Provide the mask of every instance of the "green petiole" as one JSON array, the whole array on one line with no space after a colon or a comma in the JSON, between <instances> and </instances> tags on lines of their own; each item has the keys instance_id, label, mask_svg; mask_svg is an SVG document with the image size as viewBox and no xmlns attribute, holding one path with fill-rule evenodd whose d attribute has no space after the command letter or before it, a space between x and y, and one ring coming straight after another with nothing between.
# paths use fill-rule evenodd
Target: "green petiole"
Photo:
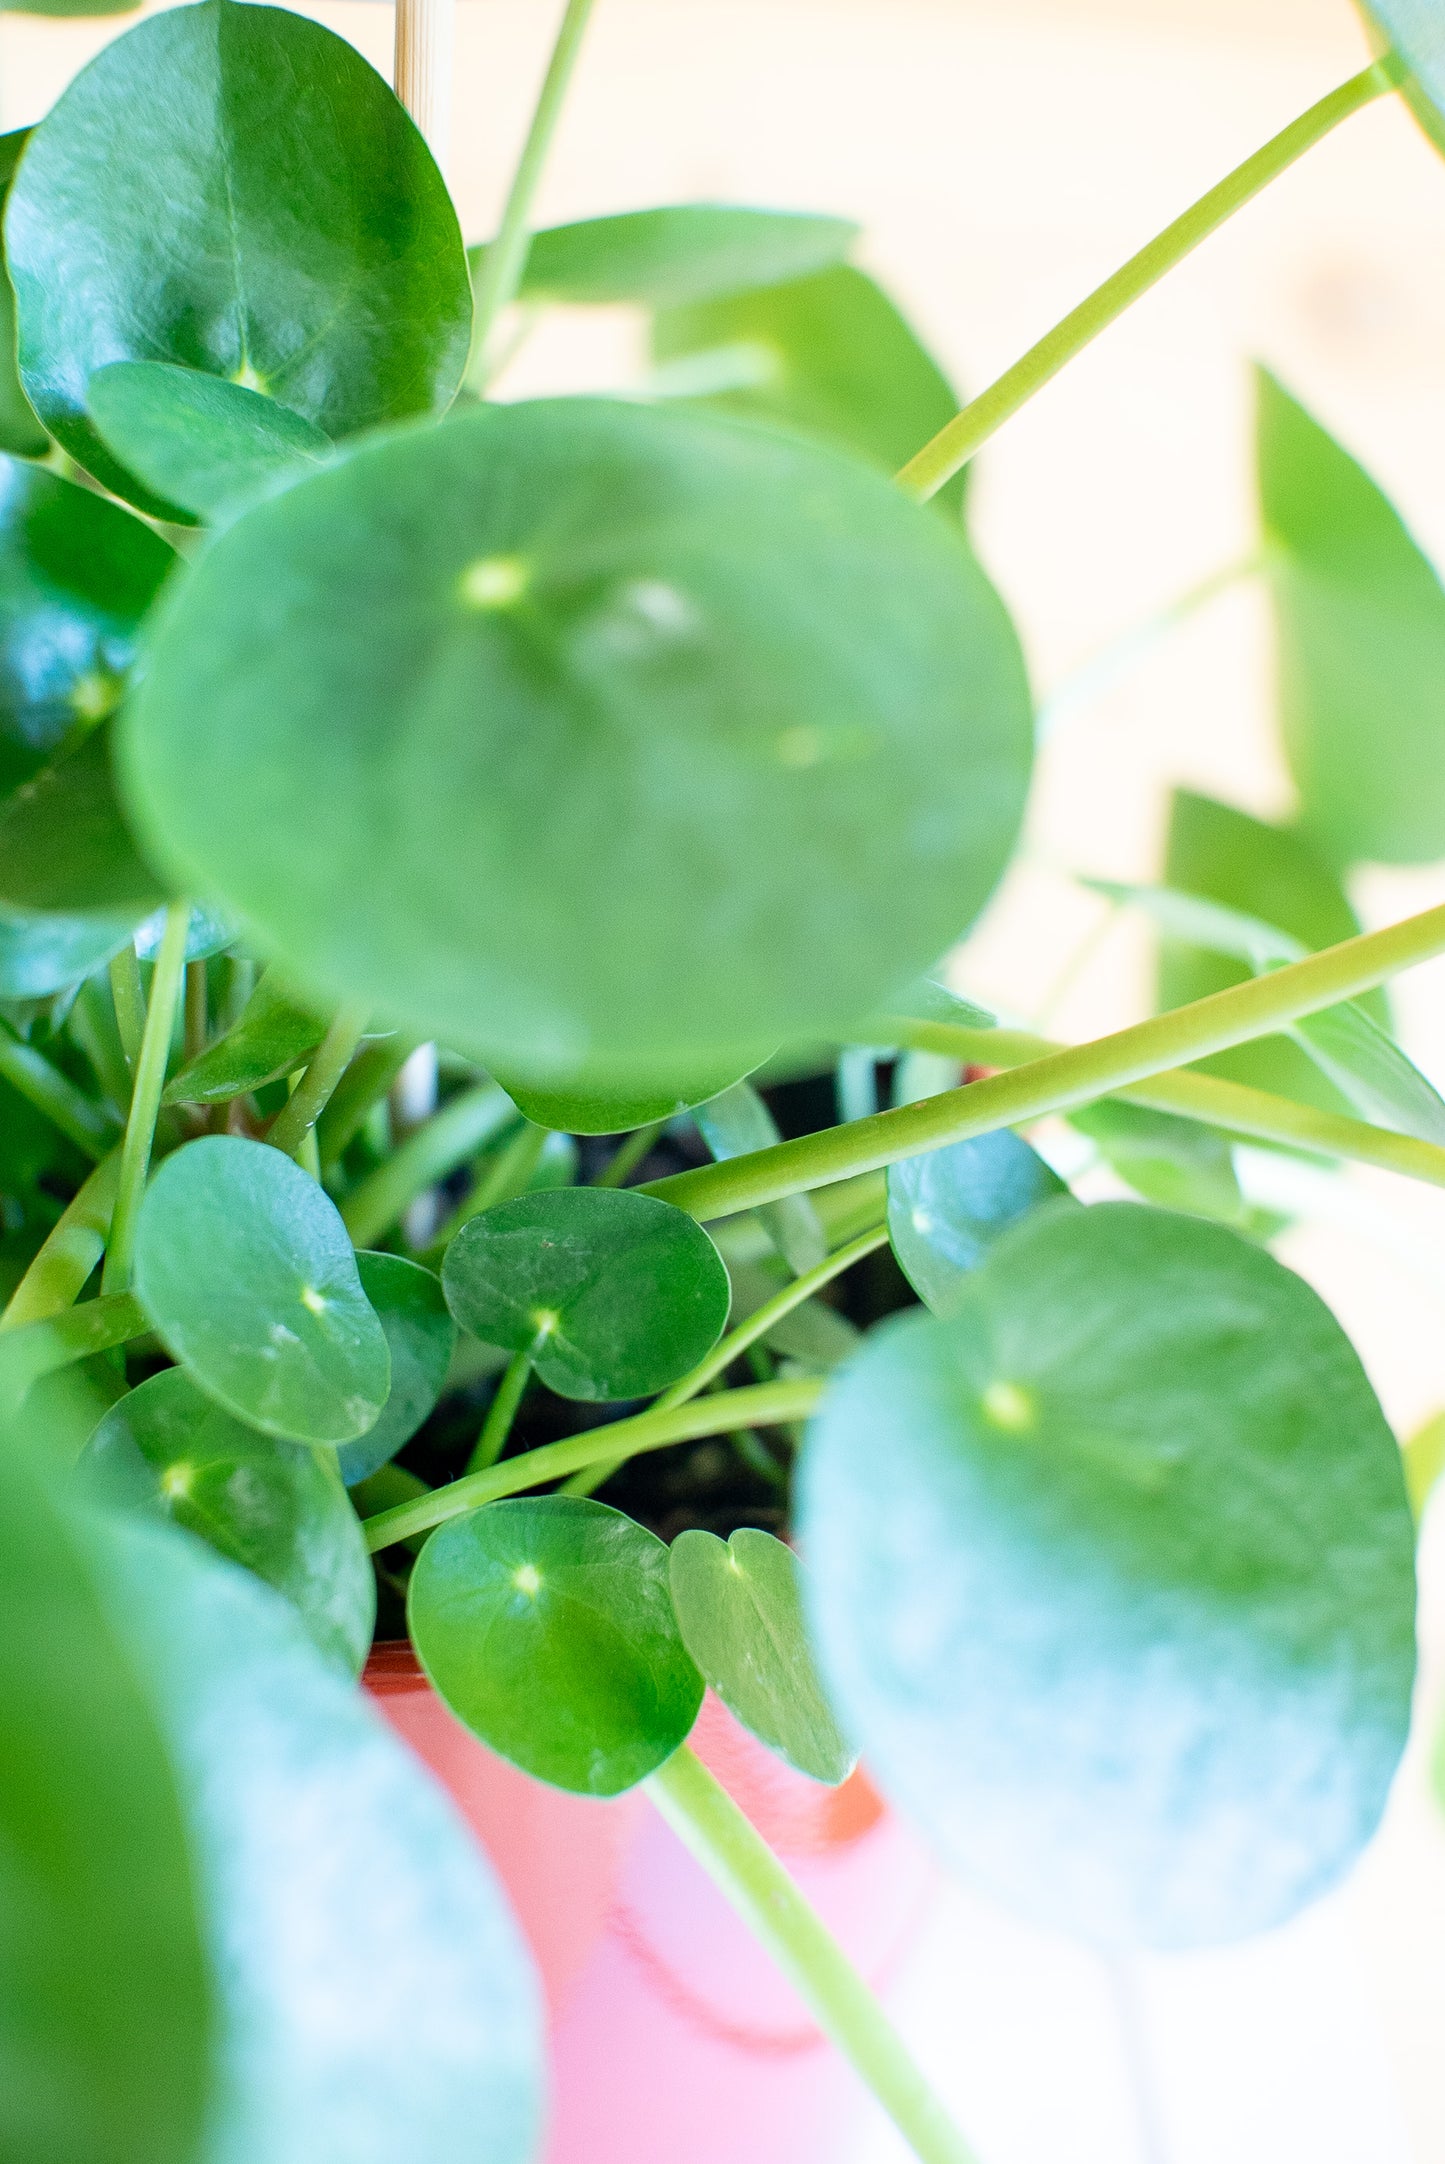
<instances>
[{"instance_id":1,"label":"green petiole","mask_svg":"<svg viewBox=\"0 0 1445 2164\"><path fill-rule=\"evenodd\" d=\"M149 1322L135 1297L129 1291L97 1298L6 1334L0 1342L0 1410L13 1410L37 1380L64 1367L130 1341L148 1332Z\"/></svg>"},{"instance_id":2,"label":"green petiole","mask_svg":"<svg viewBox=\"0 0 1445 2164\"><path fill-rule=\"evenodd\" d=\"M109 1294L124 1293L129 1287L137 1215L147 1177L185 966L185 952L190 915L188 902L170 904L154 972L121 1156L116 1202L102 1276L102 1291Z\"/></svg>"},{"instance_id":3,"label":"green petiole","mask_svg":"<svg viewBox=\"0 0 1445 2164\"><path fill-rule=\"evenodd\" d=\"M115 1150L91 1172L37 1252L0 1317L0 1333L44 1320L72 1306L106 1249L118 1188L121 1158Z\"/></svg>"},{"instance_id":4,"label":"green petiole","mask_svg":"<svg viewBox=\"0 0 1445 2164\"><path fill-rule=\"evenodd\" d=\"M369 1247L399 1219L412 1201L475 1154L488 1140L518 1116L511 1099L496 1084L483 1083L451 1099L414 1131L378 1169L359 1184L341 1205L341 1214L356 1247Z\"/></svg>"},{"instance_id":5,"label":"green petiole","mask_svg":"<svg viewBox=\"0 0 1445 2164\"><path fill-rule=\"evenodd\" d=\"M6 1081L88 1157L98 1159L115 1143L118 1132L115 1121L34 1047L22 1042L6 1024L0 1021L0 1076Z\"/></svg>"},{"instance_id":6,"label":"green petiole","mask_svg":"<svg viewBox=\"0 0 1445 2164\"><path fill-rule=\"evenodd\" d=\"M267 1131L266 1140L289 1156L298 1157L339 1084L359 1046L369 1018L369 1008L354 1003L341 1007L307 1066L302 1079Z\"/></svg>"},{"instance_id":7,"label":"green petiole","mask_svg":"<svg viewBox=\"0 0 1445 2164\"><path fill-rule=\"evenodd\" d=\"M544 1329L539 1331L530 1345L514 1354L502 1376L475 1446L468 1460L466 1474L475 1474L494 1466L501 1456L530 1376L535 1359L550 1331Z\"/></svg>"}]
</instances>

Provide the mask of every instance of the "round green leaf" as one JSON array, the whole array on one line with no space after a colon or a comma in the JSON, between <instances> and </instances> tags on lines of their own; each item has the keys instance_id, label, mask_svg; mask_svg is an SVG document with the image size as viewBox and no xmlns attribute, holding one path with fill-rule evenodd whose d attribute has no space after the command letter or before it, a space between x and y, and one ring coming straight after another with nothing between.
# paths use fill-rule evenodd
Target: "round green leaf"
<instances>
[{"instance_id":1,"label":"round green leaf","mask_svg":"<svg viewBox=\"0 0 1445 2164\"><path fill-rule=\"evenodd\" d=\"M620 1400L652 1395L691 1370L715 1345L727 1321L731 1292L726 1269L710 1238L694 1220L670 1205L630 1190L583 1187L529 1193L472 1217L452 1241L443 1259L442 1282L448 1306L461 1326L483 1341L519 1352L535 1346L535 1367L543 1382L565 1397L584 1400Z\"/></svg>"},{"instance_id":2,"label":"round green leaf","mask_svg":"<svg viewBox=\"0 0 1445 2164\"><path fill-rule=\"evenodd\" d=\"M113 1502L157 1510L266 1581L293 1604L318 1648L352 1674L359 1672L370 1647L375 1616L375 1580L357 1517L336 1478L314 1450L249 1428L203 1393L181 1368L156 1374L117 1402L98 1425L80 1462L89 1486Z\"/></svg>"},{"instance_id":3,"label":"round green leaf","mask_svg":"<svg viewBox=\"0 0 1445 2164\"><path fill-rule=\"evenodd\" d=\"M725 1070L683 1080L645 1092L606 1093L584 1087L535 1086L503 1072L495 1076L527 1119L550 1129L579 1135L618 1134L669 1119L702 1104L740 1079L733 1062Z\"/></svg>"},{"instance_id":4,"label":"round green leaf","mask_svg":"<svg viewBox=\"0 0 1445 2164\"><path fill-rule=\"evenodd\" d=\"M360 1252L356 1258L361 1285L381 1324L391 1355L391 1389L377 1423L356 1441L346 1444L338 1455L346 1485L354 1486L384 1465L409 1441L436 1405L444 1384L458 1333L435 1274L406 1259L381 1252Z\"/></svg>"},{"instance_id":5,"label":"round green leaf","mask_svg":"<svg viewBox=\"0 0 1445 2164\"><path fill-rule=\"evenodd\" d=\"M42 469L0 455L0 799L34 774L75 730L102 718L117 705L135 653L140 624L176 557L168 545L139 520L89 490Z\"/></svg>"},{"instance_id":6,"label":"round green leaf","mask_svg":"<svg viewBox=\"0 0 1445 2164\"><path fill-rule=\"evenodd\" d=\"M0 811L0 903L22 913L54 911L63 915L84 914L129 928L154 912L166 893L138 854L116 799L110 756L110 727L98 727L22 784Z\"/></svg>"},{"instance_id":7,"label":"round green leaf","mask_svg":"<svg viewBox=\"0 0 1445 2164\"><path fill-rule=\"evenodd\" d=\"M474 409L428 431L376 443L249 511L194 564L156 628L143 687L126 709L128 797L163 862L237 908L301 975L540 1084L639 1092L766 1055L770 1045L862 1012L958 936L986 897L1013 843L1029 767L1029 710L1017 643L1002 608L960 538L877 476L826 450L724 421L575 399Z\"/></svg>"},{"instance_id":8,"label":"round green leaf","mask_svg":"<svg viewBox=\"0 0 1445 2164\"><path fill-rule=\"evenodd\" d=\"M250 1425L299 1442L336 1445L353 1440L373 1426L387 1400L391 1363L383 1328L361 1288L354 1253L337 1211L316 1182L277 1149L235 1137L204 1137L183 1147L162 1162L138 1211L134 1288L151 1323L173 1356L206 1393Z\"/></svg>"},{"instance_id":9,"label":"round green leaf","mask_svg":"<svg viewBox=\"0 0 1445 2164\"><path fill-rule=\"evenodd\" d=\"M705 1680L737 1720L799 1772L832 1786L847 1778L857 1757L840 1731L824 1695L805 1632L799 1563L790 1548L763 1531L743 1528L725 1542L703 1529L684 1530L670 1550L670 1588L684 1644Z\"/></svg>"},{"instance_id":10,"label":"round green leaf","mask_svg":"<svg viewBox=\"0 0 1445 2164\"><path fill-rule=\"evenodd\" d=\"M614 1796L646 1778L686 1741L701 1703L704 1683L681 1641L669 1591L668 1551L661 1541L624 1514L586 1499L550 1496L497 1503L446 1523L427 1542L409 1580L408 1619L412 1640L432 1682L452 1711L493 1749L536 1777L561 1788L596 1796Z\"/></svg>"},{"instance_id":11,"label":"round green leaf","mask_svg":"<svg viewBox=\"0 0 1445 2164\"><path fill-rule=\"evenodd\" d=\"M211 520L234 511L244 501L323 462L332 450L331 440L316 426L274 399L220 377L166 363L121 360L101 368L91 376L88 388L89 413L109 450L155 494L200 517Z\"/></svg>"},{"instance_id":12,"label":"round green leaf","mask_svg":"<svg viewBox=\"0 0 1445 2164\"><path fill-rule=\"evenodd\" d=\"M135 1669L146 1678L180 1777L221 2009L207 2164L459 2164L529 2164L536 2143L541 2068L539 1992L517 1931L480 1848L436 1785L349 1682L318 1656L290 1608L268 1589L171 1528L119 1517L108 1532L115 1617Z\"/></svg>"},{"instance_id":13,"label":"round green leaf","mask_svg":"<svg viewBox=\"0 0 1445 2164\"><path fill-rule=\"evenodd\" d=\"M1312 1291L1263 1251L1223 1227L1127 1203L1040 1211L998 1243L951 1318L911 1317L877 1334L826 1399L806 1442L800 1493L816 1642L833 1697L878 1779L962 1871L1026 1913L1095 1941L1177 1947L1229 1940L1281 1923L1335 1881L1374 1832L1406 1737L1414 1666L1414 1532L1396 1445L1349 1341Z\"/></svg>"},{"instance_id":14,"label":"round green leaf","mask_svg":"<svg viewBox=\"0 0 1445 2164\"><path fill-rule=\"evenodd\" d=\"M688 203L589 219L536 232L530 243L520 294L523 300L579 305L629 303L656 308L707 299L798 278L838 261L848 253L860 230L852 221L817 214L789 213L744 206ZM470 251L475 275L489 251L484 245Z\"/></svg>"},{"instance_id":15,"label":"round green leaf","mask_svg":"<svg viewBox=\"0 0 1445 2164\"><path fill-rule=\"evenodd\" d=\"M201 2149L211 2055L211 1990L200 1934L186 1829L163 1737L131 1654L106 1606L82 1531L7 1435L0 1474L0 1962L6 1982L0 1996L0 2155L22 2164L193 2164Z\"/></svg>"},{"instance_id":16,"label":"round green leaf","mask_svg":"<svg viewBox=\"0 0 1445 2164\"><path fill-rule=\"evenodd\" d=\"M893 1164L887 1174L889 1235L897 1260L921 1300L937 1314L949 1314L963 1297L970 1278L996 1240L1030 1211L1069 1194L1067 1186L1028 1144L1008 1130L999 1130Z\"/></svg>"},{"instance_id":17,"label":"round green leaf","mask_svg":"<svg viewBox=\"0 0 1445 2164\"><path fill-rule=\"evenodd\" d=\"M162 505L109 454L89 417L89 380L101 366L123 360L170 361L273 395L332 437L445 404L460 380L469 340L470 294L464 251L449 195L423 140L388 87L351 46L323 26L281 9L205 0L145 21L106 47L75 79L33 133L10 193L4 228L18 311L20 376L40 418L88 471L150 510Z\"/></svg>"}]
</instances>

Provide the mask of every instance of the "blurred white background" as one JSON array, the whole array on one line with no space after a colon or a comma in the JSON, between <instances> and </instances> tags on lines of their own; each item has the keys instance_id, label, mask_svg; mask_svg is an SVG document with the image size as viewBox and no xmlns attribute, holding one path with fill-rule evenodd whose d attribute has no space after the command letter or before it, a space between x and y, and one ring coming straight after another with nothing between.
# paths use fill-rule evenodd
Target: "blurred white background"
<instances>
[{"instance_id":1,"label":"blurred white background","mask_svg":"<svg viewBox=\"0 0 1445 2164\"><path fill-rule=\"evenodd\" d=\"M962 384L978 388L1193 196L1368 57L1349 0L602 0L540 203L542 221L699 196L849 213L866 226L865 252ZM973 513L980 546L1023 627L1037 684L1046 695L1132 627L1252 545L1247 363L1263 357L1372 468L1440 563L1445 557L1445 168L1394 101L1357 116L1147 300L1005 430L980 463ZM1091 1956L1026 1931L962 1893L950 1893L899 2000L906 2023L990 2164L1445 2164L1445 1827L1423 1774L1445 1684L1427 1658L1418 1739L1384 1832L1348 1887L1292 1929L1248 1948L1106 1975ZM965 966L967 989L1021 1017L1037 1013L1095 919L1066 872L1153 876L1168 786L1180 780L1270 817L1288 809L1288 783L1272 740L1266 632L1258 596L1235 589L1070 712L1044 758L1027 852ZM1402 1434L1445 1402L1445 1196L1375 1174L1316 1182L1311 1216L1285 1247L1346 1322ZM469 239L490 230L556 19L552 0L461 0L452 178ZM0 19L0 107L7 128L37 117L89 54L127 23ZM637 327L622 315L552 319L508 381L512 392L620 382L636 359ZM1096 952L1050 1020L1058 1035L1093 1033L1142 1012L1148 975L1144 941L1122 923ZM1409 1049L1445 1085L1445 963L1406 979L1399 998ZM1445 897L1445 870L1369 877L1355 897L1371 923ZM342 0L307 7L389 70L390 8ZM1445 1645L1445 1512L1426 1539L1425 1648ZM857 2164L902 2155L860 2115Z\"/></svg>"}]
</instances>

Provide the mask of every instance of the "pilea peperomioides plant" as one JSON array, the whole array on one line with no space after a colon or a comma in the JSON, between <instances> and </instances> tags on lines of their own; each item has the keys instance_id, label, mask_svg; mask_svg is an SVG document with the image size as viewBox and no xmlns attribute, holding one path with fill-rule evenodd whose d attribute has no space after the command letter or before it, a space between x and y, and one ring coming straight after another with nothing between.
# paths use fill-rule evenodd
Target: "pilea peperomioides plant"
<instances>
[{"instance_id":1,"label":"pilea peperomioides plant","mask_svg":"<svg viewBox=\"0 0 1445 2164\"><path fill-rule=\"evenodd\" d=\"M541 1782L597 1798L642 1785L767 1944L926 2164L971 2157L861 1980L688 1741L706 1688L798 1775L836 1785L858 1759L952 1866L1021 1909L1104 1948L1202 1946L1279 1924L1339 1878L1373 1833L1405 1741L1414 1671L1414 1528L1398 1449L1353 1349L1238 1184L1236 1139L1445 1184L1445 1104L1397 1045L1380 987L1445 948L1445 908L1361 934L1344 883L1356 863L1445 857L1445 591L1376 485L1272 377L1260 382L1261 548L1238 573L1268 580L1298 817L1278 828L1181 793L1159 884L1106 889L1162 933L1164 1012L1077 1047L1000 1024L941 983L1018 842L1033 722L1020 644L964 528L963 469L992 432L1134 299L1334 125L1392 90L1445 142L1445 4L1371 5L1380 57L1225 180L966 406L828 217L688 204L529 233L532 195L590 6L571 0L500 232L468 257L441 171L403 104L344 40L281 8L196 0L117 36L34 129L0 144L13 341L0 354L0 1392L8 1439L0 1473L0 2156L57 2164L524 2164L538 2129L539 2021L529 1962L483 1864L354 1688L374 1636L409 1635L434 1689L483 1743ZM631 305L650 318L653 364L635 398L489 396L512 332L555 303ZM1082 1205L1020 1128L1062 1114L1136 1198Z\"/></svg>"}]
</instances>

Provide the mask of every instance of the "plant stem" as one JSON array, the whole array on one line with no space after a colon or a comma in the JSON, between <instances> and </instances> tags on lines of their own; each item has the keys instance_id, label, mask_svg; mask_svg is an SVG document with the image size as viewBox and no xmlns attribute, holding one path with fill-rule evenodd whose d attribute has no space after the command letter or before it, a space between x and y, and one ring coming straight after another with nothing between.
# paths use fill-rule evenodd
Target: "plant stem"
<instances>
[{"instance_id":1,"label":"plant stem","mask_svg":"<svg viewBox=\"0 0 1445 2164\"><path fill-rule=\"evenodd\" d=\"M530 1345L514 1354L502 1375L479 1436L465 1468L468 1475L484 1471L495 1465L500 1458L531 1374L536 1356L549 1332L540 1329Z\"/></svg>"},{"instance_id":2,"label":"plant stem","mask_svg":"<svg viewBox=\"0 0 1445 2164\"><path fill-rule=\"evenodd\" d=\"M209 1028L207 963L203 959L186 964L184 1000L184 1058L187 1064L201 1056L207 1047Z\"/></svg>"},{"instance_id":3,"label":"plant stem","mask_svg":"<svg viewBox=\"0 0 1445 2164\"><path fill-rule=\"evenodd\" d=\"M564 1477L617 1455L619 1442L628 1456L748 1426L771 1426L807 1417L824 1387L816 1378L800 1378L721 1393L663 1412L656 1409L546 1445L459 1480L364 1521L367 1544L373 1552L492 1501Z\"/></svg>"},{"instance_id":4,"label":"plant stem","mask_svg":"<svg viewBox=\"0 0 1445 2164\"><path fill-rule=\"evenodd\" d=\"M0 1076L6 1081L88 1157L96 1161L114 1145L119 1130L108 1112L85 1095L62 1071L52 1065L35 1047L23 1043L5 1022L0 1022Z\"/></svg>"},{"instance_id":5,"label":"plant stem","mask_svg":"<svg viewBox=\"0 0 1445 2164\"><path fill-rule=\"evenodd\" d=\"M871 1991L746 1816L686 1744L643 1784L657 1809L782 1970L818 2022L880 2104L923 2164L977 2164L976 2156L952 2122Z\"/></svg>"},{"instance_id":6,"label":"plant stem","mask_svg":"<svg viewBox=\"0 0 1445 2164\"><path fill-rule=\"evenodd\" d=\"M598 1187L620 1188L649 1152L666 1127L667 1120L659 1120L636 1130L626 1136L591 1184Z\"/></svg>"},{"instance_id":7,"label":"plant stem","mask_svg":"<svg viewBox=\"0 0 1445 2164\"><path fill-rule=\"evenodd\" d=\"M264 1139L291 1157L297 1157L335 1091L359 1045L369 1018L370 1008L353 1002L339 1009L321 1043L308 1064L300 1083L272 1122Z\"/></svg>"},{"instance_id":8,"label":"plant stem","mask_svg":"<svg viewBox=\"0 0 1445 2164\"><path fill-rule=\"evenodd\" d=\"M390 1158L357 1186L341 1205L341 1214L355 1245L369 1247L395 1223L412 1200L475 1154L487 1140L518 1115L512 1101L497 1084L483 1083L452 1098L400 1145Z\"/></svg>"},{"instance_id":9,"label":"plant stem","mask_svg":"<svg viewBox=\"0 0 1445 2164\"><path fill-rule=\"evenodd\" d=\"M394 35L394 82L396 93L427 142L439 168L445 173L450 140L455 22L455 0L396 0Z\"/></svg>"},{"instance_id":10,"label":"plant stem","mask_svg":"<svg viewBox=\"0 0 1445 2164\"><path fill-rule=\"evenodd\" d=\"M949 423L900 470L898 483L917 500L928 500L966 463L989 437L1150 288L1241 208L1346 118L1396 86L1402 78L1401 64L1389 55L1336 88L1256 152L1139 251Z\"/></svg>"},{"instance_id":11,"label":"plant stem","mask_svg":"<svg viewBox=\"0 0 1445 2164\"><path fill-rule=\"evenodd\" d=\"M113 1213L120 1169L120 1153L116 1149L91 1172L28 1266L0 1317L0 1333L46 1319L73 1305L104 1252Z\"/></svg>"},{"instance_id":12,"label":"plant stem","mask_svg":"<svg viewBox=\"0 0 1445 2164\"><path fill-rule=\"evenodd\" d=\"M457 1215L462 1222L524 1192L539 1162L550 1131L525 1119L518 1132L507 1141L487 1163L471 1194ZM455 1235L450 1222L443 1232Z\"/></svg>"},{"instance_id":13,"label":"plant stem","mask_svg":"<svg viewBox=\"0 0 1445 2164\"><path fill-rule=\"evenodd\" d=\"M149 1322L134 1295L124 1292L92 1300L31 1324L0 1339L0 1412L15 1410L33 1384L50 1373L147 1333Z\"/></svg>"},{"instance_id":14,"label":"plant stem","mask_svg":"<svg viewBox=\"0 0 1445 2164\"><path fill-rule=\"evenodd\" d=\"M189 904L183 901L170 904L154 969L130 1109L122 1146L116 1202L102 1276L102 1291L107 1294L123 1293L129 1288L137 1214L146 1182L185 965L185 950L190 914Z\"/></svg>"},{"instance_id":15,"label":"plant stem","mask_svg":"<svg viewBox=\"0 0 1445 2164\"><path fill-rule=\"evenodd\" d=\"M323 1169L329 1171L337 1162L377 1102L386 1095L417 1046L415 1040L399 1035L374 1041L359 1052L337 1088L318 1123L317 1135Z\"/></svg>"},{"instance_id":16,"label":"plant stem","mask_svg":"<svg viewBox=\"0 0 1445 2164\"><path fill-rule=\"evenodd\" d=\"M128 942L111 960L108 973L117 1028L128 1067L133 1075L139 1055L145 1019L145 1001L137 953L133 942Z\"/></svg>"},{"instance_id":17,"label":"plant stem","mask_svg":"<svg viewBox=\"0 0 1445 2164\"><path fill-rule=\"evenodd\" d=\"M475 283L471 356L466 377L471 388L482 393L490 379L491 341L498 318L520 289L530 245L529 223L532 204L595 0L568 0L496 236L485 251Z\"/></svg>"},{"instance_id":18,"label":"plant stem","mask_svg":"<svg viewBox=\"0 0 1445 2164\"><path fill-rule=\"evenodd\" d=\"M1084 1044L911 1105L648 1184L643 1189L704 1220L721 1217L962 1140L1081 1105L1262 1035L1367 990L1445 950L1445 906L1437 907L1383 930L1355 937L1275 971Z\"/></svg>"}]
</instances>

